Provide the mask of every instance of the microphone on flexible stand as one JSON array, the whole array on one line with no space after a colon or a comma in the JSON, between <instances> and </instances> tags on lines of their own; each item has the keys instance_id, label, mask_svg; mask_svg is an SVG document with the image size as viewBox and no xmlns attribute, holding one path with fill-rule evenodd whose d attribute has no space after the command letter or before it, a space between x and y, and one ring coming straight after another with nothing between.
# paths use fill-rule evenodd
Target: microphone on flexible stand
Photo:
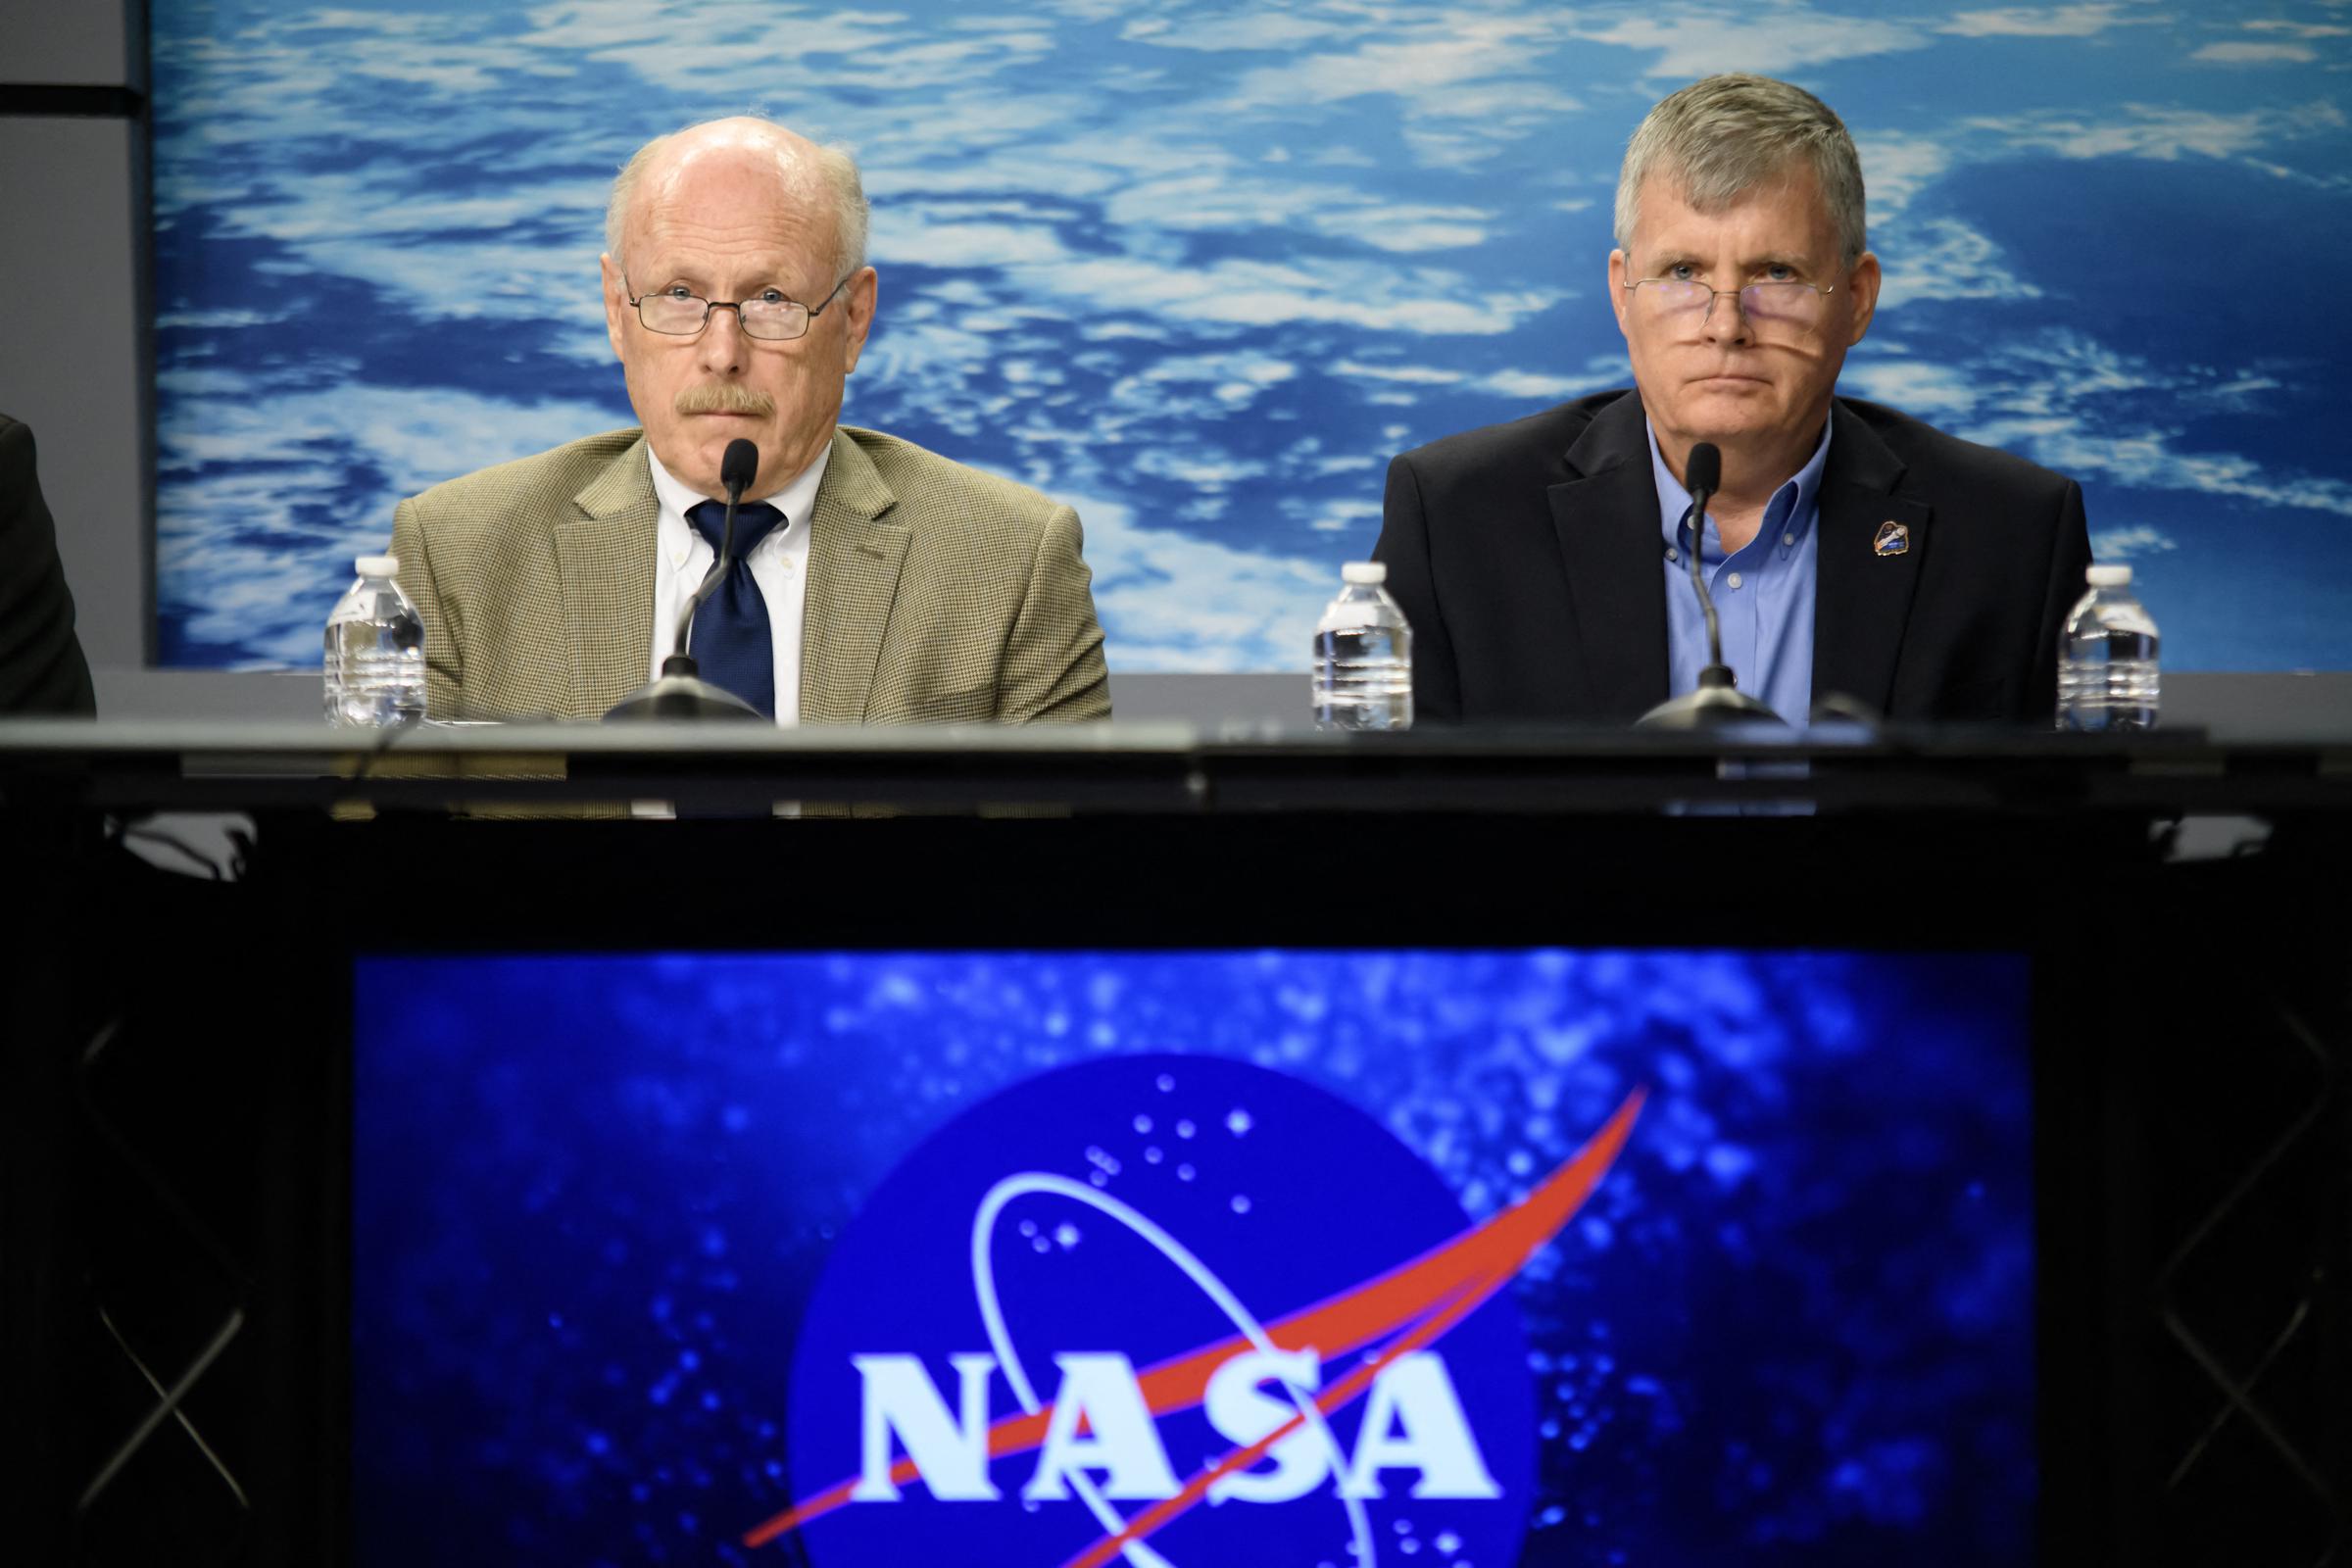
<instances>
[{"instance_id":1,"label":"microphone on flexible stand","mask_svg":"<svg viewBox=\"0 0 2352 1568\"><path fill-rule=\"evenodd\" d=\"M688 652L696 612L725 579L733 564L733 536L737 510L743 493L756 476L759 455L756 443L740 437L730 442L722 454L720 476L725 495L724 522L717 557L681 615L674 650L662 662L661 677L626 696L604 715L604 721L686 718L754 719L768 723L767 715L740 698L699 677L698 664Z\"/></svg>"},{"instance_id":2,"label":"microphone on flexible stand","mask_svg":"<svg viewBox=\"0 0 2352 1568\"><path fill-rule=\"evenodd\" d=\"M1755 697L1737 691L1735 673L1723 662L1718 617L1700 568L1707 505L1720 485L1721 452L1714 444L1701 442L1691 447L1685 469L1691 498L1690 517L1693 537L1687 554L1690 581L1702 610L1708 642L1708 662L1699 672L1695 690L1654 707L1637 721L1637 727L1685 730L1702 729L1729 722L1758 719L1785 722L1769 706Z\"/></svg>"}]
</instances>

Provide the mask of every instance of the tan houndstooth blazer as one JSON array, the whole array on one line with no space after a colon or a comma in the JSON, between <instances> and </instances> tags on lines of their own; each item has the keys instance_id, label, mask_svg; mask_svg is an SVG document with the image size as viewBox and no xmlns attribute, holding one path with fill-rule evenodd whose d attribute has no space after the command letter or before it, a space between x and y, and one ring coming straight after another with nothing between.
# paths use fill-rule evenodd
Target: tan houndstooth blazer
<instances>
[{"instance_id":1,"label":"tan houndstooth blazer","mask_svg":"<svg viewBox=\"0 0 2352 1568\"><path fill-rule=\"evenodd\" d=\"M800 717L808 724L1076 720L1109 715L1106 671L1076 514L1030 489L963 466L888 435L841 426L813 505L801 667ZM392 540L402 585L420 609L427 638L429 713L450 718L596 718L650 677L659 507L642 433L631 428L596 436L443 483L399 504Z\"/></svg>"}]
</instances>

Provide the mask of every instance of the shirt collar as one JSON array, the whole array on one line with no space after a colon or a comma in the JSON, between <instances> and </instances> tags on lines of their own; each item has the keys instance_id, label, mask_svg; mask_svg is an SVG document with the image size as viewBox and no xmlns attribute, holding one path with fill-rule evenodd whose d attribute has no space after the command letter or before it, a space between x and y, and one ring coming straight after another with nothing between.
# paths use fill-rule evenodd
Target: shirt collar
<instances>
[{"instance_id":1,"label":"shirt collar","mask_svg":"<svg viewBox=\"0 0 2352 1568\"><path fill-rule=\"evenodd\" d=\"M785 514L785 522L771 531L768 537L778 538L807 523L811 514L814 496L829 466L831 445L829 440L812 462L780 492L764 500ZM671 475L648 443L647 450L653 484L664 514L686 519L691 508L709 499Z\"/></svg>"},{"instance_id":2,"label":"shirt collar","mask_svg":"<svg viewBox=\"0 0 2352 1568\"><path fill-rule=\"evenodd\" d=\"M1786 549L1801 542L1816 514L1815 500L1825 470L1835 417L1825 417L1824 433L1807 463L1777 489L1766 510L1766 523L1787 536ZM1644 416L1659 510L1662 539L1670 551L1683 549L1682 524L1692 498L1664 462L1651 422Z\"/></svg>"}]
</instances>

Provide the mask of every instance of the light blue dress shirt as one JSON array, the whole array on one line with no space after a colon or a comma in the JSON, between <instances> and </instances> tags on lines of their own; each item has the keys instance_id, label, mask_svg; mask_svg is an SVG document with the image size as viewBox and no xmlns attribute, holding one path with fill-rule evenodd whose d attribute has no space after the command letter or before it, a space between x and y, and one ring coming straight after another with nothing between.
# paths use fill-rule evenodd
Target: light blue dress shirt
<instances>
[{"instance_id":1,"label":"light blue dress shirt","mask_svg":"<svg viewBox=\"0 0 2352 1568\"><path fill-rule=\"evenodd\" d=\"M1828 420L1821 441L1806 465L1773 493L1754 540L1726 559L1713 516L1705 521L1699 561L1717 611L1724 661L1734 673L1739 691L1760 698L1790 725L1804 725L1810 714L1817 572L1817 496L1830 445ZM1691 498L1665 464L1651 427L1649 441L1658 502L1667 607L1670 697L1693 691L1708 652L1704 616L1689 579L1685 552L1691 548L1691 532L1685 520Z\"/></svg>"}]
</instances>

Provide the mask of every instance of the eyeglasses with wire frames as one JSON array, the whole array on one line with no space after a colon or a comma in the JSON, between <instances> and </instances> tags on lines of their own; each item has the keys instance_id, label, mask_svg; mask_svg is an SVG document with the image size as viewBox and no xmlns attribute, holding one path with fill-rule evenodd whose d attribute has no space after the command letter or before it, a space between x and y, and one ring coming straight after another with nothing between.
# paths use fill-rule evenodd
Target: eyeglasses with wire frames
<instances>
[{"instance_id":1,"label":"eyeglasses with wire frames","mask_svg":"<svg viewBox=\"0 0 2352 1568\"><path fill-rule=\"evenodd\" d=\"M1763 279L1735 290L1718 290L1702 279L1665 276L1631 280L1621 285L1639 301L1645 301L1654 314L1670 318L1699 312L1702 325L1710 317L1717 297L1736 296L1740 310L1749 319L1808 326L1817 322L1823 315L1828 297L1837 291L1838 284L1825 287L1794 280Z\"/></svg>"},{"instance_id":2,"label":"eyeglasses with wire frames","mask_svg":"<svg viewBox=\"0 0 2352 1568\"><path fill-rule=\"evenodd\" d=\"M843 276L814 307L790 299L771 286L751 298L733 302L705 300L679 285L628 299L644 326L658 334L695 337L706 328L712 311L719 309L735 311L743 334L763 341L791 341L805 336L814 318L830 305L858 270ZM625 293L628 283L625 270L622 274Z\"/></svg>"}]
</instances>

